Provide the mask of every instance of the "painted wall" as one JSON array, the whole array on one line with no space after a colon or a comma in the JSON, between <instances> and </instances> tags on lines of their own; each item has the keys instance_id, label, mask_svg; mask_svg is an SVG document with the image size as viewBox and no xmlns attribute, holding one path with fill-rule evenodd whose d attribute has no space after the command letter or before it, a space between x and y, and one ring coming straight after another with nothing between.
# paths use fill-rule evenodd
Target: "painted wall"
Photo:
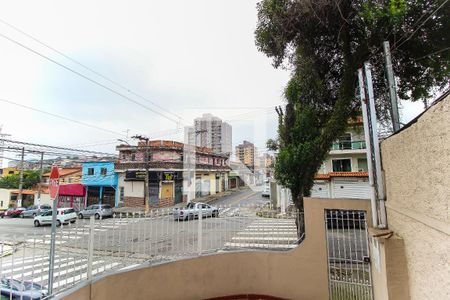
<instances>
[{"instance_id":1,"label":"painted wall","mask_svg":"<svg viewBox=\"0 0 450 300\"><path fill-rule=\"evenodd\" d=\"M3 209L7 209L9 204L10 198L10 191L12 190L1 188L0 189L0 209L5 210Z\"/></svg>"},{"instance_id":2,"label":"painted wall","mask_svg":"<svg viewBox=\"0 0 450 300\"><path fill-rule=\"evenodd\" d=\"M412 126L383 141L381 145L383 166L385 177L387 196L386 202L389 228L400 238L404 241L409 281L409 291L411 299L448 299L450 294L450 209L450 96L428 109Z\"/></svg>"},{"instance_id":3,"label":"painted wall","mask_svg":"<svg viewBox=\"0 0 450 300\"><path fill-rule=\"evenodd\" d=\"M293 250L288 252L250 251L206 255L198 258L181 260L170 263L128 271L98 279L65 297L66 300L79 299L94 299L98 300L121 299L205 299L232 295L253 294L259 294L280 297L287 299L317 299L322 300L329 299L325 226L324 221L324 208L341 208L366 210L369 216L370 201L314 199L307 199L305 201L305 219L306 237L302 244Z\"/></svg>"},{"instance_id":4,"label":"painted wall","mask_svg":"<svg viewBox=\"0 0 450 300\"><path fill-rule=\"evenodd\" d=\"M118 177L118 186L120 191L120 187L124 187L124 196L127 197L144 197L144 181L125 181L125 173L120 173Z\"/></svg>"},{"instance_id":5,"label":"painted wall","mask_svg":"<svg viewBox=\"0 0 450 300\"><path fill-rule=\"evenodd\" d=\"M9 175L18 174L21 172L16 168L14 167L7 167L5 168L0 169L0 177L4 177Z\"/></svg>"},{"instance_id":6,"label":"painted wall","mask_svg":"<svg viewBox=\"0 0 450 300\"><path fill-rule=\"evenodd\" d=\"M114 162L87 162L83 163L82 172L82 184L92 186L117 186L118 180L118 175L114 171ZM94 175L88 175L88 171L89 167L94 169ZM101 174L101 168L106 168L106 175Z\"/></svg>"}]
</instances>

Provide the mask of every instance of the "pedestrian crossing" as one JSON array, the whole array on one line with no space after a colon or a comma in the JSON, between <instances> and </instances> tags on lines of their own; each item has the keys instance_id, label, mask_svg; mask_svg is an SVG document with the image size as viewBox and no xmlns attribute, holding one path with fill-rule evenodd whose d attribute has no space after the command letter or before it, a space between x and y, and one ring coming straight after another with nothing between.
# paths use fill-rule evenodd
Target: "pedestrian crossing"
<instances>
[{"instance_id":1,"label":"pedestrian crossing","mask_svg":"<svg viewBox=\"0 0 450 300\"><path fill-rule=\"evenodd\" d=\"M41 285L45 289L48 283L48 277L49 259L48 255L39 255L31 257L27 257L23 259L16 258L9 262L7 260L1 261L0 268L0 277L32 282ZM53 286L55 290L71 286L71 285L87 278L88 266L87 268L88 261L87 257L64 255L56 255L54 262L54 282ZM100 257L95 257L92 263L92 275L96 275L111 269L118 269L120 263L109 261Z\"/></svg>"},{"instance_id":2,"label":"pedestrian crossing","mask_svg":"<svg viewBox=\"0 0 450 300\"><path fill-rule=\"evenodd\" d=\"M227 250L240 249L254 249L283 250L292 249L297 246L297 231L295 221L294 219L262 218L258 218L252 222L243 230L236 233L231 239L231 241L226 243L225 246Z\"/></svg>"},{"instance_id":3,"label":"pedestrian crossing","mask_svg":"<svg viewBox=\"0 0 450 300\"><path fill-rule=\"evenodd\" d=\"M69 242L75 242L86 237L90 234L90 227L89 223L85 223L81 225L75 224L64 225L58 228L56 234L55 245L61 245L65 244ZM94 227L94 233L105 233L110 232L113 230L119 229L122 227L130 224L139 222L139 219L128 218L126 219L106 219L99 221L97 221ZM26 240L27 243L32 244L39 244L50 245L51 241L51 234L46 234L36 238L31 238Z\"/></svg>"}]
</instances>

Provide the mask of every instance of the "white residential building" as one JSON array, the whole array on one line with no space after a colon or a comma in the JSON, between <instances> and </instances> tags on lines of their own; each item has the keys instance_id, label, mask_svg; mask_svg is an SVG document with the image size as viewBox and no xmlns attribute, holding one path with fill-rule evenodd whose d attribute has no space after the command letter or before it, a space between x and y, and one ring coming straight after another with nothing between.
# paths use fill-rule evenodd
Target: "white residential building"
<instances>
[{"instance_id":1,"label":"white residential building","mask_svg":"<svg viewBox=\"0 0 450 300\"><path fill-rule=\"evenodd\" d=\"M205 147L213 149L213 152L217 154L231 154L232 150L232 127L228 123L224 122L219 118L214 116L211 114L203 114L202 117L196 118L194 121L194 127L190 129L191 133L189 136L189 143L201 147Z\"/></svg>"}]
</instances>

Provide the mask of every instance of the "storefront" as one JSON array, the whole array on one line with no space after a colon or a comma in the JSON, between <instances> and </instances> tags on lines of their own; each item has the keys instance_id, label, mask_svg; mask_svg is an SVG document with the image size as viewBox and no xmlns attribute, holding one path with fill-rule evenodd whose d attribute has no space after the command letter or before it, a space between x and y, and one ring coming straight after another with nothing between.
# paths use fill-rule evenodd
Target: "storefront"
<instances>
[{"instance_id":1,"label":"storefront","mask_svg":"<svg viewBox=\"0 0 450 300\"><path fill-rule=\"evenodd\" d=\"M84 207L84 203L86 192L85 187L81 184L68 184L64 185L60 185L59 190L58 203L58 207L68 207L73 208L77 211L81 211Z\"/></svg>"}]
</instances>

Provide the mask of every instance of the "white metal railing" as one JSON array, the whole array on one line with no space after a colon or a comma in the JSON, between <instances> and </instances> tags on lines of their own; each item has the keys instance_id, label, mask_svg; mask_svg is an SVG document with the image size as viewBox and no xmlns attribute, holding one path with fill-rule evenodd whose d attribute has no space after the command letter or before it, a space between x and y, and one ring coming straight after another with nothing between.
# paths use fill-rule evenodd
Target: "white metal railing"
<instances>
[{"instance_id":1,"label":"white metal railing","mask_svg":"<svg viewBox=\"0 0 450 300\"><path fill-rule=\"evenodd\" d=\"M298 244L296 222L298 215L295 211L283 215L258 206L220 206L218 217L196 218L192 220L180 221L174 219L172 208L151 210L148 214L138 213L124 213L102 220L86 219L58 227L56 237L55 263L53 279L53 292L58 293L72 287L76 284L96 276L134 268L143 265L150 265L225 251L252 251L256 250L283 251L295 248ZM11 283L19 286L19 294L26 295L22 283L37 283L38 294L45 299L48 281L50 230L39 233L35 231L32 235L14 236L11 241L0 241L1 254L9 247L13 250L9 255L0 257L0 273L5 285Z\"/></svg>"},{"instance_id":2,"label":"white metal railing","mask_svg":"<svg viewBox=\"0 0 450 300\"><path fill-rule=\"evenodd\" d=\"M366 215L365 211L351 210L344 210L334 209L325 211L325 219L327 246L329 283L330 299L337 300L353 299L372 300L372 285L369 254Z\"/></svg>"}]
</instances>

